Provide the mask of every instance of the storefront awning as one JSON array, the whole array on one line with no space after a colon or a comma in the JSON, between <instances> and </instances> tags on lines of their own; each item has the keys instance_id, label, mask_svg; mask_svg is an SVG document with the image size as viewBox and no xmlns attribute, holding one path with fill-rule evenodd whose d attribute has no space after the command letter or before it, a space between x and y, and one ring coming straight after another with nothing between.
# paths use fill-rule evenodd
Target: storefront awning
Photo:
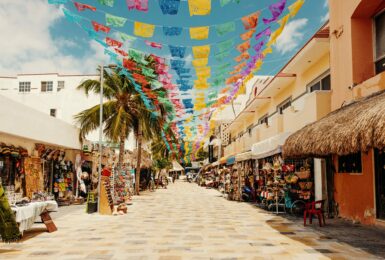
<instances>
[{"instance_id":1,"label":"storefront awning","mask_svg":"<svg viewBox=\"0 0 385 260\"><path fill-rule=\"evenodd\" d=\"M178 162L174 160L172 163L173 167L172 171L183 171L184 169Z\"/></svg>"},{"instance_id":2,"label":"storefront awning","mask_svg":"<svg viewBox=\"0 0 385 260\"><path fill-rule=\"evenodd\" d=\"M226 157L222 157L221 159L220 157L219 164L225 164L226 162Z\"/></svg>"},{"instance_id":3,"label":"storefront awning","mask_svg":"<svg viewBox=\"0 0 385 260\"><path fill-rule=\"evenodd\" d=\"M252 155L254 159L259 159L271 156L275 154L280 153L283 145L285 141L291 133L287 132L280 134L264 140L260 142L256 143L252 145Z\"/></svg>"},{"instance_id":4,"label":"storefront awning","mask_svg":"<svg viewBox=\"0 0 385 260\"><path fill-rule=\"evenodd\" d=\"M235 163L235 156L231 156L227 158L226 161L226 165L231 165Z\"/></svg>"},{"instance_id":5,"label":"storefront awning","mask_svg":"<svg viewBox=\"0 0 385 260\"><path fill-rule=\"evenodd\" d=\"M217 162L213 162L212 165L214 167L215 167L219 165L219 161L215 161Z\"/></svg>"},{"instance_id":6,"label":"storefront awning","mask_svg":"<svg viewBox=\"0 0 385 260\"><path fill-rule=\"evenodd\" d=\"M286 157L300 157L309 156L320 157L333 154L344 155L361 151L367 151L371 148L381 148L385 147L385 90L383 90L349 104L332 112L323 118L316 122L309 124L288 137L283 147L283 155Z\"/></svg>"},{"instance_id":7,"label":"storefront awning","mask_svg":"<svg viewBox=\"0 0 385 260\"><path fill-rule=\"evenodd\" d=\"M247 151L249 152L246 152L239 154L235 156L235 161L237 162L253 159L253 156L251 151Z\"/></svg>"}]
</instances>

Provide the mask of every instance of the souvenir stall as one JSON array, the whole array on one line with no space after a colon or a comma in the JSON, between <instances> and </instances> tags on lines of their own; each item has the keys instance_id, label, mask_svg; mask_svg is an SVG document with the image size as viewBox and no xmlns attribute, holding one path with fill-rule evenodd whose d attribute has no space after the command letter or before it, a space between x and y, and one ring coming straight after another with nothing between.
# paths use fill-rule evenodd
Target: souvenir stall
<instances>
[{"instance_id":1,"label":"souvenir stall","mask_svg":"<svg viewBox=\"0 0 385 260\"><path fill-rule=\"evenodd\" d=\"M239 180L242 193L241 192L242 200L245 201L254 201L255 199L255 189L254 185L255 179L255 160L252 155L251 151L243 153L242 153L235 156L235 159L239 175Z\"/></svg>"},{"instance_id":2,"label":"souvenir stall","mask_svg":"<svg viewBox=\"0 0 385 260\"><path fill-rule=\"evenodd\" d=\"M59 203L59 205L69 205L74 197L73 193L76 179L75 169L72 160L74 156L73 151L65 151L65 150L47 146L43 144L35 144L35 150L34 152L37 157L29 158L26 170L30 172L31 179L34 179L36 174L40 174L38 180L30 180L34 184L32 189L41 192L45 192L48 194L53 194L55 198ZM27 188L27 195L29 195ZM28 184L28 178L26 180Z\"/></svg>"},{"instance_id":3,"label":"souvenir stall","mask_svg":"<svg viewBox=\"0 0 385 260\"><path fill-rule=\"evenodd\" d=\"M131 196L130 187L132 187L132 178L129 167L124 166L121 170L120 174L117 168L115 167L113 171L115 176L114 177L114 201L117 203L131 203Z\"/></svg>"},{"instance_id":4,"label":"souvenir stall","mask_svg":"<svg viewBox=\"0 0 385 260\"><path fill-rule=\"evenodd\" d=\"M2 185L6 188L12 188L16 193L20 193L23 197L26 193L26 189L25 166L24 168L25 161L28 156L28 152L25 148L21 147L16 147L12 145L7 145L4 143L0 143L0 177Z\"/></svg>"},{"instance_id":5,"label":"souvenir stall","mask_svg":"<svg viewBox=\"0 0 385 260\"><path fill-rule=\"evenodd\" d=\"M283 160L281 153L283 144L290 133L284 133L252 145L252 154L256 160L256 180L255 185L258 204L261 207L279 213L285 212L297 214L301 213L305 206L306 202L311 201L314 197L314 173L313 160L309 158L300 158L293 160Z\"/></svg>"},{"instance_id":6,"label":"souvenir stall","mask_svg":"<svg viewBox=\"0 0 385 260\"><path fill-rule=\"evenodd\" d=\"M21 234L32 227L38 217L46 224L48 231L53 232L57 230L55 225L49 215L50 211L57 211L58 205L52 193L47 190L45 185L46 176L44 176L42 161L37 149L33 153L34 156L29 157L26 149L20 147L16 147L2 143L0 146L0 184L3 198L2 200L4 204L8 204L15 217L15 221ZM42 147L38 145L37 147Z\"/></svg>"},{"instance_id":7,"label":"souvenir stall","mask_svg":"<svg viewBox=\"0 0 385 260\"><path fill-rule=\"evenodd\" d=\"M299 211L303 210L305 203L314 198L314 176L312 164L312 159L283 160L280 153L275 155L257 160L257 195L259 198L259 205L264 208L271 210L277 213L285 212L292 213L301 213Z\"/></svg>"},{"instance_id":8,"label":"souvenir stall","mask_svg":"<svg viewBox=\"0 0 385 260\"><path fill-rule=\"evenodd\" d=\"M235 156L231 156L226 159L226 166L229 170L229 183L230 183L229 187L228 198L229 200L233 200L240 201L241 197L241 192L240 194L241 187L241 183L238 169L236 164L235 163Z\"/></svg>"}]
</instances>

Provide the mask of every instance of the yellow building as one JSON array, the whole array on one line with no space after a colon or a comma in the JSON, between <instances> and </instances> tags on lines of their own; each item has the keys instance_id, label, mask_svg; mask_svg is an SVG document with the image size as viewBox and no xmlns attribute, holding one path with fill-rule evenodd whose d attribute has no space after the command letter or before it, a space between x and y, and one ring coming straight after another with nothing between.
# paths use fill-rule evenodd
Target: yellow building
<instances>
[{"instance_id":1,"label":"yellow building","mask_svg":"<svg viewBox=\"0 0 385 260\"><path fill-rule=\"evenodd\" d=\"M309 155L326 158L331 162L331 169L333 180L332 195L340 216L365 224L385 225L385 160L385 92L385 1L381 0L329 0L330 12L330 55L332 91L331 106L333 112L314 124L308 125L288 138L283 148L285 154L289 156L304 156Z\"/></svg>"},{"instance_id":2,"label":"yellow building","mask_svg":"<svg viewBox=\"0 0 385 260\"><path fill-rule=\"evenodd\" d=\"M245 108L230 124L227 129L230 136L229 144L224 149L224 157L243 154L250 154L253 147L259 151L262 144L264 150L259 152L270 152L267 143L281 144L289 134L301 128L307 124L318 120L330 112L331 106L331 97L329 47L329 31L328 26L325 26L312 37L265 87L261 89L254 89L252 95ZM277 148L272 146L271 149Z\"/></svg>"}]
</instances>

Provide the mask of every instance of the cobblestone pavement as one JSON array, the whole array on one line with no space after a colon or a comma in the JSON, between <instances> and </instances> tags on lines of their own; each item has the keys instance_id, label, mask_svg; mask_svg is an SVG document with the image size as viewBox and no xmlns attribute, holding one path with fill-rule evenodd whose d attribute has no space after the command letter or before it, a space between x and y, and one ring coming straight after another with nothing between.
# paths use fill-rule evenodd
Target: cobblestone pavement
<instances>
[{"instance_id":1,"label":"cobblestone pavement","mask_svg":"<svg viewBox=\"0 0 385 260\"><path fill-rule=\"evenodd\" d=\"M102 216L95 214L87 215L82 207L77 207L69 213L54 220L59 230L53 233L43 233L15 244L0 244L0 259L163 259L167 260L182 259L369 259L375 257L359 249L350 246L283 218L265 212L249 204L227 201L215 190L207 189L182 181L169 185L169 189L162 189L136 197L126 216Z\"/></svg>"}]
</instances>

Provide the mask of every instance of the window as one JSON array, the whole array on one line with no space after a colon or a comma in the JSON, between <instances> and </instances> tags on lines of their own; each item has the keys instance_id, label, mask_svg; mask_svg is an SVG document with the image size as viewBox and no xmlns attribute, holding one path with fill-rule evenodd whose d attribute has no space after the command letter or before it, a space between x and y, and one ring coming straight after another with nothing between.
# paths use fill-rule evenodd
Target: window
<instances>
[{"instance_id":1,"label":"window","mask_svg":"<svg viewBox=\"0 0 385 260\"><path fill-rule=\"evenodd\" d=\"M53 90L53 82L51 81L42 81L41 84L41 92L52 92Z\"/></svg>"},{"instance_id":2,"label":"window","mask_svg":"<svg viewBox=\"0 0 385 260\"><path fill-rule=\"evenodd\" d=\"M57 92L62 91L60 90L64 89L65 85L65 81L58 81Z\"/></svg>"},{"instance_id":3,"label":"window","mask_svg":"<svg viewBox=\"0 0 385 260\"><path fill-rule=\"evenodd\" d=\"M283 111L291 106L291 98L290 98L286 100L279 105L277 107L277 111L280 113L278 114L283 114Z\"/></svg>"},{"instance_id":4,"label":"window","mask_svg":"<svg viewBox=\"0 0 385 260\"><path fill-rule=\"evenodd\" d=\"M23 93L28 92L32 91L31 90L31 82L19 82L19 92Z\"/></svg>"},{"instance_id":5,"label":"window","mask_svg":"<svg viewBox=\"0 0 385 260\"><path fill-rule=\"evenodd\" d=\"M55 117L56 117L56 109L50 109L50 116Z\"/></svg>"},{"instance_id":6,"label":"window","mask_svg":"<svg viewBox=\"0 0 385 260\"><path fill-rule=\"evenodd\" d=\"M252 137L252 133L253 125L250 125L247 129L247 131L250 137L251 135Z\"/></svg>"},{"instance_id":7,"label":"window","mask_svg":"<svg viewBox=\"0 0 385 260\"><path fill-rule=\"evenodd\" d=\"M322 76L316 79L316 80L309 84L308 88L310 92L313 92L319 90L331 90L331 81L330 74L325 75L327 76Z\"/></svg>"},{"instance_id":8,"label":"window","mask_svg":"<svg viewBox=\"0 0 385 260\"><path fill-rule=\"evenodd\" d=\"M268 125L268 115L267 114L265 115L258 120L259 124L262 124L260 125L264 124Z\"/></svg>"},{"instance_id":9,"label":"window","mask_svg":"<svg viewBox=\"0 0 385 260\"><path fill-rule=\"evenodd\" d=\"M375 65L377 74L382 72L385 71L385 12L382 12L381 14L375 17L375 22L374 20L375 26L375 53L376 61Z\"/></svg>"},{"instance_id":10,"label":"window","mask_svg":"<svg viewBox=\"0 0 385 260\"><path fill-rule=\"evenodd\" d=\"M341 173L360 173L362 172L361 153L359 152L357 153L351 154L338 157L338 172Z\"/></svg>"}]
</instances>

